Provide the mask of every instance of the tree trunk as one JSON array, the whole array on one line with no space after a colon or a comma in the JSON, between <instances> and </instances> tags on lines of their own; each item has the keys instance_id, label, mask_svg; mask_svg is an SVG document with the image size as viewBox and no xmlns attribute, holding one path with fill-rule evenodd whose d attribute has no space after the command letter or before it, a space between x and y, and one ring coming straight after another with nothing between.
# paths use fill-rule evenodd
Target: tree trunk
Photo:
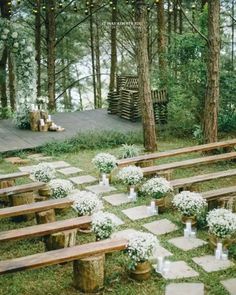
<instances>
[{"instance_id":1,"label":"tree trunk","mask_svg":"<svg viewBox=\"0 0 236 295\"><path fill-rule=\"evenodd\" d=\"M1 57L0 64L0 85L1 103L1 107L3 112L2 115L4 115L4 109L6 110L8 104L7 103L7 90L6 77L7 75L6 70L7 60L8 50L6 46L5 46L3 50L2 59Z\"/></svg>"},{"instance_id":2,"label":"tree trunk","mask_svg":"<svg viewBox=\"0 0 236 295\"><path fill-rule=\"evenodd\" d=\"M158 34L158 52L159 62L160 78L161 86L164 87L166 86L167 80L167 67L165 55L166 51L165 31L165 27L164 10L164 0L159 0L158 4L157 5L157 14Z\"/></svg>"},{"instance_id":3,"label":"tree trunk","mask_svg":"<svg viewBox=\"0 0 236 295\"><path fill-rule=\"evenodd\" d=\"M15 82L15 76L14 71L13 60L10 52L8 52L8 62L9 80L9 94L11 110L14 111L15 111L16 105L16 99Z\"/></svg>"},{"instance_id":4,"label":"tree trunk","mask_svg":"<svg viewBox=\"0 0 236 295\"><path fill-rule=\"evenodd\" d=\"M97 102L97 108L102 108L102 98L101 73L100 56L100 43L99 28L98 19L96 19L95 28L96 26L95 39L95 47L96 65L96 79L97 83L96 84Z\"/></svg>"},{"instance_id":5,"label":"tree trunk","mask_svg":"<svg viewBox=\"0 0 236 295\"><path fill-rule=\"evenodd\" d=\"M55 54L56 54L55 48L56 38L56 31L55 12L56 1L52 0L50 1L45 1L46 7L46 29L47 51L47 66L48 86L49 108L50 110L54 110L56 106L55 103L55 62L56 58Z\"/></svg>"},{"instance_id":6,"label":"tree trunk","mask_svg":"<svg viewBox=\"0 0 236 295\"><path fill-rule=\"evenodd\" d=\"M109 91L111 92L115 90L116 86L117 65L117 30L116 25L112 25L111 28L111 59L110 74L110 78ZM117 0L114 0L113 2L113 6L116 8L112 10L112 24L117 22Z\"/></svg>"},{"instance_id":7,"label":"tree trunk","mask_svg":"<svg viewBox=\"0 0 236 295\"><path fill-rule=\"evenodd\" d=\"M142 118L144 141L144 146L146 150L151 152L156 151L157 147L156 141L155 124L152 99L151 96L151 91L149 73L148 51L147 36L147 25L146 21L147 13L144 1L142 0L138 0L136 3L136 14L135 12L136 21L139 25L136 29L137 55L138 73L139 97L141 105L142 113Z\"/></svg>"},{"instance_id":8,"label":"tree trunk","mask_svg":"<svg viewBox=\"0 0 236 295\"><path fill-rule=\"evenodd\" d=\"M217 141L217 131L218 123L217 125L218 115L219 91L219 68L220 46L220 0L208 0L208 54L207 77L207 83L205 101L204 115L203 126L203 131L204 139L205 143L208 143Z\"/></svg>"},{"instance_id":9,"label":"tree trunk","mask_svg":"<svg viewBox=\"0 0 236 295\"><path fill-rule=\"evenodd\" d=\"M92 71L93 88L94 102L94 107L96 110L97 106L97 102L96 87L96 78L95 61L94 43L94 36L93 19L92 10L90 7L90 19L89 17L90 23L90 43L91 53Z\"/></svg>"},{"instance_id":10,"label":"tree trunk","mask_svg":"<svg viewBox=\"0 0 236 295\"><path fill-rule=\"evenodd\" d=\"M183 14L181 9L179 9L179 33L182 34L183 32ZM182 0L179 0L179 5L182 6Z\"/></svg>"},{"instance_id":11,"label":"tree trunk","mask_svg":"<svg viewBox=\"0 0 236 295\"><path fill-rule=\"evenodd\" d=\"M168 5L167 3L168 7L167 5L168 15L167 27L168 35L168 47L170 47L171 41L171 37L172 27L171 23L172 17L172 12L170 11L171 9L171 5L170 0L168 0Z\"/></svg>"},{"instance_id":12,"label":"tree trunk","mask_svg":"<svg viewBox=\"0 0 236 295\"><path fill-rule=\"evenodd\" d=\"M36 83L37 93L37 97L40 97L41 95L41 0L36 0L36 5L38 13L36 13L35 18L35 42L36 58L35 56L37 67L37 78Z\"/></svg>"}]
</instances>

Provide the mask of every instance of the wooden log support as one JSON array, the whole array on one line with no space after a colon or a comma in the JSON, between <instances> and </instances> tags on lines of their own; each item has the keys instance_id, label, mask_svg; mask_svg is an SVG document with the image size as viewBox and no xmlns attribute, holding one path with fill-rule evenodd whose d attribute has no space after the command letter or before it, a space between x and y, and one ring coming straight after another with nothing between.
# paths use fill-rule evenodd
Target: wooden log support
<instances>
[{"instance_id":1,"label":"wooden log support","mask_svg":"<svg viewBox=\"0 0 236 295\"><path fill-rule=\"evenodd\" d=\"M29 113L30 121L30 126L32 131L38 131L39 129L39 128L40 112L38 111L33 111Z\"/></svg>"},{"instance_id":2,"label":"wooden log support","mask_svg":"<svg viewBox=\"0 0 236 295\"><path fill-rule=\"evenodd\" d=\"M36 218L37 224L42 224L46 223L55 222L56 220L55 212L54 209L50 209L48 210L36 213Z\"/></svg>"},{"instance_id":3,"label":"wooden log support","mask_svg":"<svg viewBox=\"0 0 236 295\"><path fill-rule=\"evenodd\" d=\"M104 272L105 258L105 254L101 254L99 255L93 256L86 258L78 260L75 260L73 264L74 276L74 284L75 288L85 293L92 293L97 292L103 288L104 286Z\"/></svg>"},{"instance_id":4,"label":"wooden log support","mask_svg":"<svg viewBox=\"0 0 236 295\"><path fill-rule=\"evenodd\" d=\"M47 237L46 236L44 240L45 242L45 247L47 251L55 250L64 248L71 247L76 245L76 241L77 229L72 229L74 230L69 230L56 233L53 234Z\"/></svg>"},{"instance_id":5,"label":"wooden log support","mask_svg":"<svg viewBox=\"0 0 236 295\"><path fill-rule=\"evenodd\" d=\"M34 193L32 192L25 192L25 193L10 195L9 198L10 206L15 207L13 206L18 206L26 204L30 204L34 202ZM16 221L31 220L35 218L35 214L23 214L25 215L16 216L18 217L13 217L13 220Z\"/></svg>"}]
</instances>

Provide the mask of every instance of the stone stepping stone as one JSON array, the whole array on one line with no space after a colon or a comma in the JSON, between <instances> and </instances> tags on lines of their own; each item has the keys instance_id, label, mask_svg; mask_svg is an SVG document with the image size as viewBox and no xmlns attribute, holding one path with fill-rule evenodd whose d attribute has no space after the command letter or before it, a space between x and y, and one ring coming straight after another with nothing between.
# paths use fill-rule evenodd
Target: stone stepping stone
<instances>
[{"instance_id":1,"label":"stone stepping stone","mask_svg":"<svg viewBox=\"0 0 236 295\"><path fill-rule=\"evenodd\" d=\"M65 168L57 170L58 172L66 176L73 174L79 173L79 172L83 171L82 169L75 167L68 167L66 168Z\"/></svg>"},{"instance_id":2,"label":"stone stepping stone","mask_svg":"<svg viewBox=\"0 0 236 295\"><path fill-rule=\"evenodd\" d=\"M178 229L178 227L173 223L170 220L166 219L162 219L160 220L154 221L150 223L144 224L143 227L144 227L151 232L156 235L161 235L169 233Z\"/></svg>"},{"instance_id":3,"label":"stone stepping stone","mask_svg":"<svg viewBox=\"0 0 236 295\"><path fill-rule=\"evenodd\" d=\"M236 278L233 278L229 279L222 281L221 282L226 289L229 293L231 295L235 295L236 293Z\"/></svg>"},{"instance_id":4,"label":"stone stepping stone","mask_svg":"<svg viewBox=\"0 0 236 295\"><path fill-rule=\"evenodd\" d=\"M97 184L99 185L94 185L86 187L85 189L90 191L96 194L99 194L108 193L116 190L116 188L111 186L105 186L101 185Z\"/></svg>"},{"instance_id":5,"label":"stone stepping stone","mask_svg":"<svg viewBox=\"0 0 236 295\"><path fill-rule=\"evenodd\" d=\"M46 156L42 157L34 158L33 160L40 162L43 161L48 161L52 160L52 157L48 156Z\"/></svg>"},{"instance_id":6,"label":"stone stepping stone","mask_svg":"<svg viewBox=\"0 0 236 295\"><path fill-rule=\"evenodd\" d=\"M211 272L223 270L228 268L234 266L234 263L229 260L219 260L215 259L215 256L211 255L208 255L204 256L192 258L194 262L200 266L207 272Z\"/></svg>"},{"instance_id":7,"label":"stone stepping stone","mask_svg":"<svg viewBox=\"0 0 236 295\"><path fill-rule=\"evenodd\" d=\"M37 161L47 161L52 159L53 158L49 156L45 156L41 153L35 153L37 154L32 154L28 156L28 160L29 159Z\"/></svg>"},{"instance_id":8,"label":"stone stepping stone","mask_svg":"<svg viewBox=\"0 0 236 295\"><path fill-rule=\"evenodd\" d=\"M146 218L151 217L149 213L147 208L149 207L145 206L138 206L136 207L135 207L123 210L122 211L126 216L132 220L136 220Z\"/></svg>"},{"instance_id":9,"label":"stone stepping stone","mask_svg":"<svg viewBox=\"0 0 236 295\"><path fill-rule=\"evenodd\" d=\"M158 256L159 257L164 257L173 256L173 254L159 244L156 248L154 252L153 251L153 256L149 259L153 260L156 260Z\"/></svg>"},{"instance_id":10,"label":"stone stepping stone","mask_svg":"<svg viewBox=\"0 0 236 295\"><path fill-rule=\"evenodd\" d=\"M35 166L36 165L32 165L30 166L18 167L19 170L23 172L27 172L31 173L33 169Z\"/></svg>"},{"instance_id":11,"label":"stone stepping stone","mask_svg":"<svg viewBox=\"0 0 236 295\"><path fill-rule=\"evenodd\" d=\"M202 240L197 238L193 238L177 237L178 238L174 238L167 241L170 243L171 243L178 248L185 251L191 250L199 247L208 243Z\"/></svg>"},{"instance_id":12,"label":"stone stepping stone","mask_svg":"<svg viewBox=\"0 0 236 295\"><path fill-rule=\"evenodd\" d=\"M29 160L30 159L34 159L43 157L45 156L41 153L34 153L36 154L32 154L28 155Z\"/></svg>"},{"instance_id":13,"label":"stone stepping stone","mask_svg":"<svg viewBox=\"0 0 236 295\"><path fill-rule=\"evenodd\" d=\"M198 272L197 272L189 266L187 264L185 261L174 261L176 262L171 262L170 266L170 270L165 274L162 276L166 279L179 279L183 278L196 277L199 275ZM189 295L191 294L192 295L190 292Z\"/></svg>"},{"instance_id":14,"label":"stone stepping stone","mask_svg":"<svg viewBox=\"0 0 236 295\"><path fill-rule=\"evenodd\" d=\"M90 175L81 175L83 176L78 176L70 178L69 179L75 184L80 185L90 183L98 180L94 177Z\"/></svg>"},{"instance_id":15,"label":"stone stepping stone","mask_svg":"<svg viewBox=\"0 0 236 295\"><path fill-rule=\"evenodd\" d=\"M119 217L112 213L110 213L114 218L118 225L119 226L124 224L124 223Z\"/></svg>"},{"instance_id":16,"label":"stone stepping stone","mask_svg":"<svg viewBox=\"0 0 236 295\"><path fill-rule=\"evenodd\" d=\"M64 161L57 161L53 162L48 162L48 164L49 164L55 169L67 167L71 166L70 165L70 164ZM19 170L23 172L27 172L31 173L34 167L38 165L33 165L29 166L19 167Z\"/></svg>"},{"instance_id":17,"label":"stone stepping stone","mask_svg":"<svg viewBox=\"0 0 236 295\"><path fill-rule=\"evenodd\" d=\"M124 239L122 238L129 239L129 237L136 233L138 233L138 231L134 229L127 229L119 231L113 233L111 236L111 238Z\"/></svg>"},{"instance_id":18,"label":"stone stepping stone","mask_svg":"<svg viewBox=\"0 0 236 295\"><path fill-rule=\"evenodd\" d=\"M118 206L124 204L129 203L131 202L129 198L128 200L128 195L123 193L118 193L120 194L115 194L104 197L102 198L109 203L114 206Z\"/></svg>"},{"instance_id":19,"label":"stone stepping stone","mask_svg":"<svg viewBox=\"0 0 236 295\"><path fill-rule=\"evenodd\" d=\"M166 286L166 288L165 295L204 295L204 284L200 283L172 283Z\"/></svg>"}]
</instances>

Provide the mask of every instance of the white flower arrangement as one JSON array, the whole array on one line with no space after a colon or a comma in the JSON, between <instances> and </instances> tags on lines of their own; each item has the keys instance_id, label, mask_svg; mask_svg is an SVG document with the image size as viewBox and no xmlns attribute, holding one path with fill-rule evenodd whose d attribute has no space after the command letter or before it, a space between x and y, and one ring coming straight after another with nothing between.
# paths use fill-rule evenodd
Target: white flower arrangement
<instances>
[{"instance_id":1,"label":"white flower arrangement","mask_svg":"<svg viewBox=\"0 0 236 295\"><path fill-rule=\"evenodd\" d=\"M209 212L207 216L207 222L209 229L209 233L213 234L219 238L224 238L229 237L236 233L236 215L230 211L226 209L221 208L219 209L215 209Z\"/></svg>"},{"instance_id":2,"label":"white flower arrangement","mask_svg":"<svg viewBox=\"0 0 236 295\"><path fill-rule=\"evenodd\" d=\"M32 173L34 178L38 181L46 182L47 183L53 179L54 178L55 178L56 171L55 170L50 164L46 163L41 163L34 167Z\"/></svg>"},{"instance_id":3,"label":"white flower arrangement","mask_svg":"<svg viewBox=\"0 0 236 295\"><path fill-rule=\"evenodd\" d=\"M127 252L131 260L131 268L135 268L136 264L140 262L144 262L148 260L152 255L158 244L158 241L156 237L152 234L142 232L138 232L130 236L127 248Z\"/></svg>"},{"instance_id":4,"label":"white flower arrangement","mask_svg":"<svg viewBox=\"0 0 236 295\"><path fill-rule=\"evenodd\" d=\"M102 202L97 195L91 192L84 191L80 191L79 193L72 197L74 203L72 206L73 209L81 216L87 215L91 215L96 212L100 211L102 208L103 207Z\"/></svg>"},{"instance_id":5,"label":"white flower arrangement","mask_svg":"<svg viewBox=\"0 0 236 295\"><path fill-rule=\"evenodd\" d=\"M201 194L194 192L186 191L182 191L182 192L174 196L172 203L183 215L190 216L196 216L202 212L207 204L206 200L203 198Z\"/></svg>"},{"instance_id":6,"label":"white flower arrangement","mask_svg":"<svg viewBox=\"0 0 236 295\"><path fill-rule=\"evenodd\" d=\"M162 197L167 193L173 190L173 188L170 183L169 181L162 177L155 177L150 179L142 185L141 192L153 198L158 199Z\"/></svg>"},{"instance_id":7,"label":"white flower arrangement","mask_svg":"<svg viewBox=\"0 0 236 295\"><path fill-rule=\"evenodd\" d=\"M73 189L73 185L71 182L71 181L64 179L54 179L50 181L49 184L50 187L52 192L52 197L55 198L62 198L67 196Z\"/></svg>"},{"instance_id":8,"label":"white flower arrangement","mask_svg":"<svg viewBox=\"0 0 236 295\"><path fill-rule=\"evenodd\" d=\"M116 157L108 153L99 153L92 159L92 163L98 168L100 172L105 173L110 173L116 166Z\"/></svg>"},{"instance_id":9,"label":"white flower arrangement","mask_svg":"<svg viewBox=\"0 0 236 295\"><path fill-rule=\"evenodd\" d=\"M109 238L119 224L118 224L117 220L113 214L106 212L105 212L99 211L101 212L94 213L92 216L92 231L95 233L97 240L101 240Z\"/></svg>"},{"instance_id":10,"label":"white flower arrangement","mask_svg":"<svg viewBox=\"0 0 236 295\"><path fill-rule=\"evenodd\" d=\"M133 166L129 166L122 168L119 172L117 178L122 181L124 184L129 185L135 185L139 183L143 178L143 173L141 168L140 167Z\"/></svg>"}]
</instances>

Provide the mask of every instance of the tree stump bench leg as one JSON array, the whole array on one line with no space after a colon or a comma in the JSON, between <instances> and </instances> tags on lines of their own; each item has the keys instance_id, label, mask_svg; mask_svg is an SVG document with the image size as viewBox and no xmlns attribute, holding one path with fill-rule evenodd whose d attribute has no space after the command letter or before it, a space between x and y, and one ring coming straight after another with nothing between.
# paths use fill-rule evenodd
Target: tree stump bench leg
<instances>
[{"instance_id":1,"label":"tree stump bench leg","mask_svg":"<svg viewBox=\"0 0 236 295\"><path fill-rule=\"evenodd\" d=\"M56 218L54 209L50 209L45 211L39 212L36 213L36 218L37 224L41 224L48 223L56 221Z\"/></svg>"},{"instance_id":2,"label":"tree stump bench leg","mask_svg":"<svg viewBox=\"0 0 236 295\"><path fill-rule=\"evenodd\" d=\"M74 281L75 288L85 293L92 293L96 292L100 290L104 287L104 276L105 268L104 270L105 260L105 254L100 254L102 255L98 255L78 260L74 261L73 265Z\"/></svg>"},{"instance_id":3,"label":"tree stump bench leg","mask_svg":"<svg viewBox=\"0 0 236 295\"><path fill-rule=\"evenodd\" d=\"M166 171L158 172L156 175L160 177L162 177L166 178L166 180L170 181L171 180L172 170L168 170Z\"/></svg>"},{"instance_id":4,"label":"tree stump bench leg","mask_svg":"<svg viewBox=\"0 0 236 295\"><path fill-rule=\"evenodd\" d=\"M1 189L13 186L15 185L15 180L9 180L7 181L0 181L0 189ZM0 198L0 202L4 205L7 206L11 205L9 203L9 198L6 196L1 196Z\"/></svg>"},{"instance_id":5,"label":"tree stump bench leg","mask_svg":"<svg viewBox=\"0 0 236 295\"><path fill-rule=\"evenodd\" d=\"M137 164L137 166L141 167L141 168L153 166L154 165L154 161L152 160L148 160L150 161L143 161Z\"/></svg>"},{"instance_id":6,"label":"tree stump bench leg","mask_svg":"<svg viewBox=\"0 0 236 295\"><path fill-rule=\"evenodd\" d=\"M17 206L26 204L30 204L34 202L34 193L32 192L25 192L27 193L23 193L10 196L9 197L10 206ZM23 215L11 218L15 221L30 220L31 220L35 218L35 214L34 213L30 213L30 214Z\"/></svg>"},{"instance_id":7,"label":"tree stump bench leg","mask_svg":"<svg viewBox=\"0 0 236 295\"><path fill-rule=\"evenodd\" d=\"M47 251L60 249L75 246L76 244L77 229L72 229L74 230L68 230L52 234L50 236L46 237L45 238L45 246Z\"/></svg>"}]
</instances>

